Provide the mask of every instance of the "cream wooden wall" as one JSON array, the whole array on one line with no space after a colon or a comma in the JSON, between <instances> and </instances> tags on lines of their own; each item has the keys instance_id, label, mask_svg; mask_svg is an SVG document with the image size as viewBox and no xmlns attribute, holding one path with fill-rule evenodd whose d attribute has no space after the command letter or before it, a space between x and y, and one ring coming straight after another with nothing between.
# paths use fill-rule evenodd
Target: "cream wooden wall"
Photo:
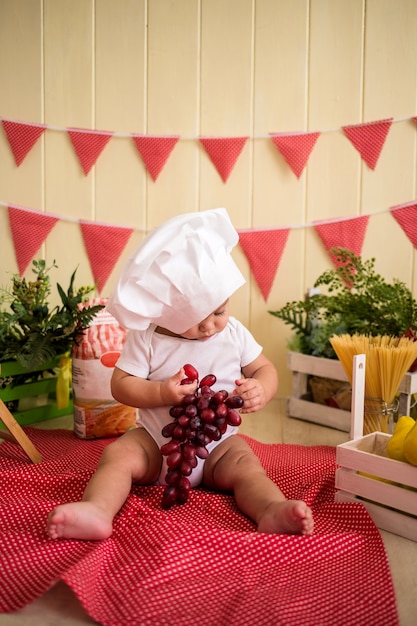
<instances>
[{"instance_id":1,"label":"cream wooden wall","mask_svg":"<svg viewBox=\"0 0 417 626\"><path fill-rule=\"evenodd\" d=\"M270 132L332 130L344 125L388 118L409 118L416 114L417 72L417 2L413 0L0 0L0 117L63 128L72 126L125 133L176 134L182 137L156 183L148 176L131 139L113 137L86 178L65 132L47 130L18 169L4 135L0 131L0 285L6 285L17 270L5 203L49 212L65 218L56 225L39 253L49 261L56 259L60 269L51 276L66 287L72 270L78 265L77 285L94 283L76 219L92 220L137 228L107 284L107 293L113 287L121 266L146 231L177 213L226 206L237 228L282 227L309 224L314 220L372 214L362 255L377 258L377 271L405 281L417 295L416 252L386 208L416 199L416 128L411 121L393 124L375 172L369 169L341 132L323 132L299 181L266 136ZM285 349L290 330L266 312L300 297L330 262L314 230L308 227L292 228L269 299L266 304L253 280L244 254L238 248L234 256L249 282L232 299L232 312L249 326L279 369L281 384L279 395L285 396L290 390L290 376L285 367ZM225 185L195 138L199 136L251 136Z\"/></svg>"}]
</instances>

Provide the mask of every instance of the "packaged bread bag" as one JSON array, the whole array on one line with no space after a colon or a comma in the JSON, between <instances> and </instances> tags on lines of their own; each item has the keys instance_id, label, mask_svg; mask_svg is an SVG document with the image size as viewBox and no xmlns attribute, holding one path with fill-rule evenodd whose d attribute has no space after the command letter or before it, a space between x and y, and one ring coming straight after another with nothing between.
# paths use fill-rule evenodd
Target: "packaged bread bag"
<instances>
[{"instance_id":1,"label":"packaged bread bag","mask_svg":"<svg viewBox=\"0 0 417 626\"><path fill-rule=\"evenodd\" d=\"M138 414L137 409L117 402L112 396L110 383L113 371L126 339L126 330L121 327L117 321L104 307L97 314L86 331L80 344L72 349L72 374L74 417L74 432L79 438L88 439L117 436L123 434L126 430L135 427ZM107 300L96 298L90 304L106 304Z\"/></svg>"}]
</instances>

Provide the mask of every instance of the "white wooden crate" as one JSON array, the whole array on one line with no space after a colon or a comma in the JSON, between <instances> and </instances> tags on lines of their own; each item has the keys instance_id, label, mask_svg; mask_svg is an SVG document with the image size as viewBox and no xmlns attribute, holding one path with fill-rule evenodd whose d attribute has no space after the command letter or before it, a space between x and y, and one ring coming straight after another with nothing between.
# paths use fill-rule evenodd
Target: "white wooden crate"
<instances>
[{"instance_id":1,"label":"white wooden crate","mask_svg":"<svg viewBox=\"0 0 417 626\"><path fill-rule=\"evenodd\" d=\"M351 411L339 409L313 402L311 396L308 392L308 376L318 376L344 382L348 380L342 365L339 360L311 356L292 351L287 351L287 366L292 372L292 391L286 402L286 411L288 416L318 424L346 432L350 432L351 418ZM399 415L409 415L413 394L417 392L417 372L405 374L398 390L399 394Z\"/></svg>"},{"instance_id":2,"label":"white wooden crate","mask_svg":"<svg viewBox=\"0 0 417 626\"><path fill-rule=\"evenodd\" d=\"M354 380L352 387L354 401L352 406L351 441L336 446L336 462L339 467L336 472L336 493L335 500L339 502L358 501L365 506L378 527L417 542L417 466L387 458L386 448L391 435L377 432L362 436L363 428L363 403L364 399L363 368L359 382ZM364 355L359 355L364 362Z\"/></svg>"}]
</instances>

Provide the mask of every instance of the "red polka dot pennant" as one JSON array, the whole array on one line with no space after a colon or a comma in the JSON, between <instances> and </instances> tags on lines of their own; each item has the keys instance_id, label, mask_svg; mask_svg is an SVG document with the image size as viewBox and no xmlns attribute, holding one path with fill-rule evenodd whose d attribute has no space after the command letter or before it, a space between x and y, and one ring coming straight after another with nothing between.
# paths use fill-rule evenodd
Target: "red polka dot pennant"
<instances>
[{"instance_id":1,"label":"red polka dot pennant","mask_svg":"<svg viewBox=\"0 0 417 626\"><path fill-rule=\"evenodd\" d=\"M18 166L22 163L26 156L46 129L46 125L33 125L7 120L2 120L2 125L15 159L16 165Z\"/></svg>"},{"instance_id":2,"label":"red polka dot pennant","mask_svg":"<svg viewBox=\"0 0 417 626\"><path fill-rule=\"evenodd\" d=\"M356 125L346 126L342 127L343 131L352 144L360 154L362 158L373 171L378 161L387 136L392 124L393 118Z\"/></svg>"},{"instance_id":3,"label":"red polka dot pennant","mask_svg":"<svg viewBox=\"0 0 417 626\"><path fill-rule=\"evenodd\" d=\"M205 137L200 137L200 142L203 146L210 159L216 168L224 183L227 181L234 167L236 162L242 151L248 137L211 138Z\"/></svg>"},{"instance_id":4,"label":"red polka dot pennant","mask_svg":"<svg viewBox=\"0 0 417 626\"><path fill-rule=\"evenodd\" d=\"M157 179L179 139L179 136L167 136L161 137L137 135L132 135L135 145L149 173L155 182Z\"/></svg>"},{"instance_id":5,"label":"red polka dot pennant","mask_svg":"<svg viewBox=\"0 0 417 626\"><path fill-rule=\"evenodd\" d=\"M68 129L68 133L85 175L87 176L93 166L96 162L99 156L111 138L113 133L109 132L95 131L82 131L74 129Z\"/></svg>"},{"instance_id":6,"label":"red polka dot pennant","mask_svg":"<svg viewBox=\"0 0 417 626\"><path fill-rule=\"evenodd\" d=\"M329 252L331 248L338 247L342 247L352 251L358 256L361 255L363 243L365 237L369 219L369 215L363 216L319 224L314 224L315 229L322 241L332 261L336 267L338 265L335 257Z\"/></svg>"},{"instance_id":7,"label":"red polka dot pennant","mask_svg":"<svg viewBox=\"0 0 417 626\"><path fill-rule=\"evenodd\" d=\"M314 133L276 134L271 134L271 139L290 167L296 176L300 178L312 151L320 135L319 131Z\"/></svg>"},{"instance_id":8,"label":"red polka dot pennant","mask_svg":"<svg viewBox=\"0 0 417 626\"><path fill-rule=\"evenodd\" d=\"M250 232L246 231L239 231L239 243L249 262L253 274L265 301L267 301L287 240L289 233L289 229L282 229L280 230L259 230Z\"/></svg>"},{"instance_id":9,"label":"red polka dot pennant","mask_svg":"<svg viewBox=\"0 0 417 626\"><path fill-rule=\"evenodd\" d=\"M9 222L11 230L19 273L22 276L25 270L32 259L39 249L49 233L59 219L42 213L19 209L12 207L8 207Z\"/></svg>"},{"instance_id":10,"label":"red polka dot pennant","mask_svg":"<svg viewBox=\"0 0 417 626\"><path fill-rule=\"evenodd\" d=\"M98 292L101 293L115 265L134 230L130 228L106 225L101 225L93 222L89 222L82 220L80 226L91 268L96 284Z\"/></svg>"},{"instance_id":11,"label":"red polka dot pennant","mask_svg":"<svg viewBox=\"0 0 417 626\"><path fill-rule=\"evenodd\" d=\"M416 249L417 249L417 203L410 204L393 207L390 210L391 214L403 230Z\"/></svg>"}]
</instances>

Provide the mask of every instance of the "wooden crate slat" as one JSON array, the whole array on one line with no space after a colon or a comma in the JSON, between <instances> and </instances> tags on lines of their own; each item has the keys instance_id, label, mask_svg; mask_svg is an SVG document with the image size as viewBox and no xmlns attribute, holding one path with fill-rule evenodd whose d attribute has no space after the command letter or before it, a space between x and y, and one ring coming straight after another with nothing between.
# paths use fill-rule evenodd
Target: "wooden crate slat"
<instances>
[{"instance_id":1,"label":"wooden crate slat","mask_svg":"<svg viewBox=\"0 0 417 626\"><path fill-rule=\"evenodd\" d=\"M395 485L384 482L375 477L372 477L351 471L344 468L339 468L336 472L336 487L341 490L380 504L396 509L417 517L417 492L413 492L403 486Z\"/></svg>"},{"instance_id":2,"label":"wooden crate slat","mask_svg":"<svg viewBox=\"0 0 417 626\"><path fill-rule=\"evenodd\" d=\"M9 384L0 391L0 399L4 402L18 402L17 408L11 412L18 424L25 426L58 417L69 415L73 413L73 404L72 399L66 408L58 409L55 398L57 379L56 369L58 366L59 358L44 363L44 366L36 368L33 372L48 372L46 377L32 382L28 382L16 385ZM28 374L28 371L16 362L13 361L0 363L0 378L7 378L21 375L22 374Z\"/></svg>"},{"instance_id":3,"label":"wooden crate slat","mask_svg":"<svg viewBox=\"0 0 417 626\"><path fill-rule=\"evenodd\" d=\"M37 381L14 386L10 385L4 389L0 389L0 398L5 402L22 399L23 398L39 396L45 394L51 394L55 392L57 379L55 378L50 378L48 379L44 379Z\"/></svg>"}]
</instances>

